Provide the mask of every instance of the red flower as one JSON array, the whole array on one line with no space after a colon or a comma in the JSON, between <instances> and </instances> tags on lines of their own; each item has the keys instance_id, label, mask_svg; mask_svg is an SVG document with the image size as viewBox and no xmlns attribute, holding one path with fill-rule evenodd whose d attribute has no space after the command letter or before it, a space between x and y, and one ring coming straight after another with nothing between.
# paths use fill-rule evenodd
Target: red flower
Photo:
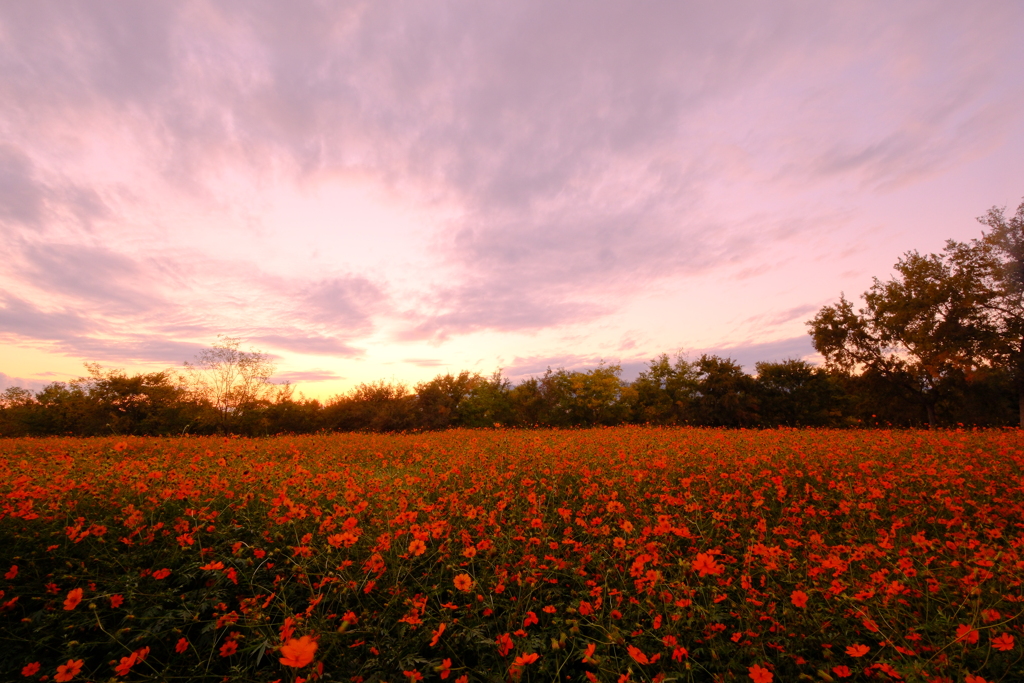
<instances>
[{"instance_id":1,"label":"red flower","mask_svg":"<svg viewBox=\"0 0 1024 683\"><path fill-rule=\"evenodd\" d=\"M41 666L39 661L28 664L22 668L21 673L23 676L28 677L35 675L39 670Z\"/></svg>"},{"instance_id":2,"label":"red flower","mask_svg":"<svg viewBox=\"0 0 1024 683\"><path fill-rule=\"evenodd\" d=\"M154 571L152 575L154 579L161 580L165 578L171 574L171 569L164 568Z\"/></svg>"},{"instance_id":3,"label":"red flower","mask_svg":"<svg viewBox=\"0 0 1024 683\"><path fill-rule=\"evenodd\" d=\"M233 639L229 639L224 642L219 651L220 657L228 657L236 653L238 648L237 642Z\"/></svg>"},{"instance_id":4,"label":"red flower","mask_svg":"<svg viewBox=\"0 0 1024 683\"><path fill-rule=\"evenodd\" d=\"M69 591L65 600L63 609L66 611L74 610L82 600L83 594L83 590L80 588L76 588Z\"/></svg>"},{"instance_id":5,"label":"red flower","mask_svg":"<svg viewBox=\"0 0 1024 683\"><path fill-rule=\"evenodd\" d=\"M443 623L441 623L438 628L438 629L432 632L432 639L429 645L431 647L436 646L438 642L440 637L446 629L446 625Z\"/></svg>"},{"instance_id":6,"label":"red flower","mask_svg":"<svg viewBox=\"0 0 1024 683\"><path fill-rule=\"evenodd\" d=\"M110 597L110 604L111 608L116 609L120 607L123 603L124 598L121 594L117 594Z\"/></svg>"},{"instance_id":7,"label":"red flower","mask_svg":"<svg viewBox=\"0 0 1024 683\"><path fill-rule=\"evenodd\" d=\"M500 656L505 656L514 648L514 644L509 633L505 633L497 637L496 642Z\"/></svg>"},{"instance_id":8,"label":"red flower","mask_svg":"<svg viewBox=\"0 0 1024 683\"><path fill-rule=\"evenodd\" d=\"M582 660L583 663L596 663L592 657L596 650L596 643L589 643L586 648Z\"/></svg>"},{"instance_id":9,"label":"red flower","mask_svg":"<svg viewBox=\"0 0 1024 683\"><path fill-rule=\"evenodd\" d=\"M58 683L63 683L72 680L81 670L84 665L84 660L73 660L69 659L67 664L57 666L57 672L53 679Z\"/></svg>"},{"instance_id":10,"label":"red flower","mask_svg":"<svg viewBox=\"0 0 1024 683\"><path fill-rule=\"evenodd\" d=\"M758 665L754 665L748 668L749 676L753 683L771 683L774 677L771 671Z\"/></svg>"},{"instance_id":11,"label":"red flower","mask_svg":"<svg viewBox=\"0 0 1024 683\"><path fill-rule=\"evenodd\" d=\"M724 566L718 563L711 554L703 553L698 553L696 559L693 564L693 569L699 572L700 577L708 575L717 575L724 572Z\"/></svg>"},{"instance_id":12,"label":"red flower","mask_svg":"<svg viewBox=\"0 0 1024 683\"><path fill-rule=\"evenodd\" d=\"M956 634L956 641L963 641L969 644L976 644L979 639L979 635L978 631L969 625L962 624L957 627Z\"/></svg>"},{"instance_id":13,"label":"red flower","mask_svg":"<svg viewBox=\"0 0 1024 683\"><path fill-rule=\"evenodd\" d=\"M314 639L307 635L297 639L291 638L281 647L281 652L284 656L279 659L280 663L291 667L300 668L305 666L313 661L318 645Z\"/></svg>"},{"instance_id":14,"label":"red flower","mask_svg":"<svg viewBox=\"0 0 1024 683\"><path fill-rule=\"evenodd\" d=\"M17 576L18 572L18 565L12 565L9 571L4 574L4 578L7 580L13 580Z\"/></svg>"},{"instance_id":15,"label":"red flower","mask_svg":"<svg viewBox=\"0 0 1024 683\"><path fill-rule=\"evenodd\" d=\"M832 671L838 678L846 678L852 675L851 669L844 665L832 667Z\"/></svg>"},{"instance_id":16,"label":"red flower","mask_svg":"<svg viewBox=\"0 0 1024 683\"><path fill-rule=\"evenodd\" d=\"M800 590L792 591L791 598L792 604L799 608L805 608L808 601L808 597L806 593Z\"/></svg>"},{"instance_id":17,"label":"red flower","mask_svg":"<svg viewBox=\"0 0 1024 683\"><path fill-rule=\"evenodd\" d=\"M523 623L523 629L533 624L539 623L539 620L537 616L533 611L529 611Z\"/></svg>"},{"instance_id":18,"label":"red flower","mask_svg":"<svg viewBox=\"0 0 1024 683\"><path fill-rule=\"evenodd\" d=\"M516 657L513 663L513 666L523 666L537 661L539 654L535 653L529 653L531 654L526 654Z\"/></svg>"},{"instance_id":19,"label":"red flower","mask_svg":"<svg viewBox=\"0 0 1024 683\"><path fill-rule=\"evenodd\" d=\"M184 653L188 649L189 645L187 638L183 637L177 641L175 647L175 651L179 654Z\"/></svg>"},{"instance_id":20,"label":"red flower","mask_svg":"<svg viewBox=\"0 0 1024 683\"><path fill-rule=\"evenodd\" d=\"M131 669L138 660L138 654L135 651L128 656L120 658L120 663L115 668L117 675L124 676L128 674Z\"/></svg>"},{"instance_id":21,"label":"red flower","mask_svg":"<svg viewBox=\"0 0 1024 683\"><path fill-rule=\"evenodd\" d=\"M423 675L415 669L411 671L403 671L403 675L409 678L410 682L423 680Z\"/></svg>"},{"instance_id":22,"label":"red flower","mask_svg":"<svg viewBox=\"0 0 1024 683\"><path fill-rule=\"evenodd\" d=\"M445 658L442 662L439 672L440 678L443 680L449 677L452 664L451 658Z\"/></svg>"},{"instance_id":23,"label":"red flower","mask_svg":"<svg viewBox=\"0 0 1024 683\"><path fill-rule=\"evenodd\" d=\"M1014 649L1015 641L1014 636L1004 633L992 639L992 646L996 649L1002 651L1008 651Z\"/></svg>"},{"instance_id":24,"label":"red flower","mask_svg":"<svg viewBox=\"0 0 1024 683\"><path fill-rule=\"evenodd\" d=\"M861 644L855 644L857 645L848 646L845 651L849 656L854 657L860 657L868 653L870 649L868 646Z\"/></svg>"},{"instance_id":25,"label":"red flower","mask_svg":"<svg viewBox=\"0 0 1024 683\"><path fill-rule=\"evenodd\" d=\"M627 647L627 651L631 658L640 664L651 664L650 659L638 648L629 644Z\"/></svg>"}]
</instances>

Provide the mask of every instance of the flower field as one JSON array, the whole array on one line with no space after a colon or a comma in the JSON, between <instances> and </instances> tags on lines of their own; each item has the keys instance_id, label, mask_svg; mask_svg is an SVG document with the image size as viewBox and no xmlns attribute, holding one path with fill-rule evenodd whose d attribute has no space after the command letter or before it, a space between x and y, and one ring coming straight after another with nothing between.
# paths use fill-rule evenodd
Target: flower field
<instances>
[{"instance_id":1,"label":"flower field","mask_svg":"<svg viewBox=\"0 0 1024 683\"><path fill-rule=\"evenodd\" d=\"M797 681L882 680L984 682L1024 680L1024 433L1017 431L916 432L800 430L738 431L625 427L582 431L456 431L403 435L330 435L254 440L233 438L17 439L0 441L0 680L107 681L439 681Z\"/></svg>"}]
</instances>

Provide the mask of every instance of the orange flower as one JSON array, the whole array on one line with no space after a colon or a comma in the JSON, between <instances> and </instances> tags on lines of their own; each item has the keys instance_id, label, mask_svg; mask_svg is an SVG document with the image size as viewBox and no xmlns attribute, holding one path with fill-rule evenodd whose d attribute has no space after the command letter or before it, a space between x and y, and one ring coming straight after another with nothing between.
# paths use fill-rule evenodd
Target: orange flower
<instances>
[{"instance_id":1,"label":"orange flower","mask_svg":"<svg viewBox=\"0 0 1024 683\"><path fill-rule=\"evenodd\" d=\"M967 675L965 679L965 683L989 683L983 677L979 676L971 675Z\"/></svg>"},{"instance_id":2,"label":"orange flower","mask_svg":"<svg viewBox=\"0 0 1024 683\"><path fill-rule=\"evenodd\" d=\"M696 559L693 564L693 569L699 572L700 577L708 575L717 575L724 572L724 566L718 563L711 554L703 553L698 553Z\"/></svg>"},{"instance_id":3,"label":"orange flower","mask_svg":"<svg viewBox=\"0 0 1024 683\"><path fill-rule=\"evenodd\" d=\"M432 639L429 646L432 647L436 646L438 642L440 637L446 629L446 623L441 623L438 629L432 632Z\"/></svg>"},{"instance_id":4,"label":"orange flower","mask_svg":"<svg viewBox=\"0 0 1024 683\"><path fill-rule=\"evenodd\" d=\"M758 665L754 665L748 668L749 676L753 683L771 683L774 677L771 671Z\"/></svg>"},{"instance_id":5,"label":"orange flower","mask_svg":"<svg viewBox=\"0 0 1024 683\"><path fill-rule=\"evenodd\" d=\"M1008 651L1014 649L1015 641L1014 636L1004 633L992 639L992 646L996 649L1002 651Z\"/></svg>"},{"instance_id":6,"label":"orange flower","mask_svg":"<svg viewBox=\"0 0 1024 683\"><path fill-rule=\"evenodd\" d=\"M120 658L120 663L115 668L117 675L124 676L128 674L131 669L138 660L138 654L134 651L130 656Z\"/></svg>"},{"instance_id":7,"label":"orange flower","mask_svg":"<svg viewBox=\"0 0 1024 683\"><path fill-rule=\"evenodd\" d=\"M84 660L73 660L69 659L67 664L57 666L57 672L53 679L58 683L63 683L72 680L81 670L84 665Z\"/></svg>"},{"instance_id":8,"label":"orange flower","mask_svg":"<svg viewBox=\"0 0 1024 683\"><path fill-rule=\"evenodd\" d=\"M236 640L230 639L224 642L219 651L220 657L228 657L236 653L238 648Z\"/></svg>"},{"instance_id":9,"label":"orange flower","mask_svg":"<svg viewBox=\"0 0 1024 683\"><path fill-rule=\"evenodd\" d=\"M463 573L455 576L454 579L454 584L457 589L463 592L468 592L473 588L474 582L468 574Z\"/></svg>"},{"instance_id":10,"label":"orange flower","mask_svg":"<svg viewBox=\"0 0 1024 683\"><path fill-rule=\"evenodd\" d=\"M66 611L74 610L82 600L83 594L83 590L80 588L76 588L69 591L65 600L63 609Z\"/></svg>"},{"instance_id":11,"label":"orange flower","mask_svg":"<svg viewBox=\"0 0 1024 683\"><path fill-rule=\"evenodd\" d=\"M808 601L808 597L806 593L800 590L792 591L791 598L792 604L799 608L805 608Z\"/></svg>"},{"instance_id":12,"label":"orange flower","mask_svg":"<svg viewBox=\"0 0 1024 683\"><path fill-rule=\"evenodd\" d=\"M838 678L846 678L852 676L852 671L848 667L844 665L832 667L832 671Z\"/></svg>"},{"instance_id":13,"label":"orange flower","mask_svg":"<svg viewBox=\"0 0 1024 683\"><path fill-rule=\"evenodd\" d=\"M184 653L188 649L189 645L187 638L183 637L178 640L175 646L175 651L179 654Z\"/></svg>"},{"instance_id":14,"label":"orange flower","mask_svg":"<svg viewBox=\"0 0 1024 683\"><path fill-rule=\"evenodd\" d=\"M4 578L7 580L13 580L17 576L18 572L18 565L12 565L9 571L4 574Z\"/></svg>"},{"instance_id":15,"label":"orange flower","mask_svg":"<svg viewBox=\"0 0 1024 683\"><path fill-rule=\"evenodd\" d=\"M592 657L596 650L596 643L589 643L586 648L582 659L583 663L596 663Z\"/></svg>"},{"instance_id":16,"label":"orange flower","mask_svg":"<svg viewBox=\"0 0 1024 683\"><path fill-rule=\"evenodd\" d=\"M646 665L651 663L651 659L637 647L630 645L627 646L627 651L631 658L638 663Z\"/></svg>"},{"instance_id":17,"label":"orange flower","mask_svg":"<svg viewBox=\"0 0 1024 683\"><path fill-rule=\"evenodd\" d=\"M860 657L868 653L870 649L868 646L861 644L855 644L847 647L845 651L849 656L854 657Z\"/></svg>"},{"instance_id":18,"label":"orange flower","mask_svg":"<svg viewBox=\"0 0 1024 683\"><path fill-rule=\"evenodd\" d=\"M279 659L280 663L287 666L298 668L304 667L313 661L318 645L316 641L307 635L297 639L291 638L281 647L281 652L284 656Z\"/></svg>"},{"instance_id":19,"label":"orange flower","mask_svg":"<svg viewBox=\"0 0 1024 683\"><path fill-rule=\"evenodd\" d=\"M514 666L520 667L537 661L539 654L535 653L529 653L531 654L526 654L516 657L513 663L513 667Z\"/></svg>"},{"instance_id":20,"label":"orange flower","mask_svg":"<svg viewBox=\"0 0 1024 683\"><path fill-rule=\"evenodd\" d=\"M163 568L158 570L154 571L152 575L154 579L161 580L165 578L171 574L171 570L167 568Z\"/></svg>"},{"instance_id":21,"label":"orange flower","mask_svg":"<svg viewBox=\"0 0 1024 683\"><path fill-rule=\"evenodd\" d=\"M442 662L441 667L438 669L440 677L443 680L449 677L452 664L451 658L445 658Z\"/></svg>"},{"instance_id":22,"label":"orange flower","mask_svg":"<svg viewBox=\"0 0 1024 683\"><path fill-rule=\"evenodd\" d=\"M39 661L28 664L22 668L21 673L23 676L28 677L34 676L39 670L41 666Z\"/></svg>"},{"instance_id":23,"label":"orange flower","mask_svg":"<svg viewBox=\"0 0 1024 683\"><path fill-rule=\"evenodd\" d=\"M426 545L422 540L418 539L414 539L408 546L408 550L411 554L415 556L419 556L424 554L426 550Z\"/></svg>"},{"instance_id":24,"label":"orange flower","mask_svg":"<svg viewBox=\"0 0 1024 683\"><path fill-rule=\"evenodd\" d=\"M111 608L115 609L120 607L123 603L124 599L122 595L118 594L110 597L110 604Z\"/></svg>"}]
</instances>

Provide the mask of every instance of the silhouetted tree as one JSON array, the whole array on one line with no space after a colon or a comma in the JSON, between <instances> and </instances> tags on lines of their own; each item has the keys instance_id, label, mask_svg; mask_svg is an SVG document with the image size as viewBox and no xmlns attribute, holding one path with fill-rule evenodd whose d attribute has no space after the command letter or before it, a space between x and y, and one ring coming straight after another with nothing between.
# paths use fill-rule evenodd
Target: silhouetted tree
<instances>
[{"instance_id":1,"label":"silhouetted tree","mask_svg":"<svg viewBox=\"0 0 1024 683\"><path fill-rule=\"evenodd\" d=\"M968 244L950 243L950 248L962 261L982 260L981 283L986 296L981 301L987 321L991 326L991 333L984 338L983 357L993 367L1009 371L1017 397L1019 425L1024 426L1024 201L1018 207L1015 215L1009 218L1005 217L1005 209L994 207L978 220L991 229L983 237Z\"/></svg>"},{"instance_id":2,"label":"silhouetted tree","mask_svg":"<svg viewBox=\"0 0 1024 683\"><path fill-rule=\"evenodd\" d=\"M103 424L89 430L94 433L133 434L154 435L180 433L188 423L187 407L183 401L184 390L169 371L163 371L129 376L122 370L103 370L99 364L87 363L86 367L90 372L90 376L79 381L79 386L84 389L92 406L92 419Z\"/></svg>"},{"instance_id":3,"label":"silhouetted tree","mask_svg":"<svg viewBox=\"0 0 1024 683\"><path fill-rule=\"evenodd\" d=\"M326 428L343 431L368 431L383 432L406 431L416 427L416 398L403 383L381 381L361 384L348 394L334 398L328 402L324 410L324 423Z\"/></svg>"},{"instance_id":4,"label":"silhouetted tree","mask_svg":"<svg viewBox=\"0 0 1024 683\"><path fill-rule=\"evenodd\" d=\"M852 304L843 295L837 304L822 308L809 324L815 348L824 356L829 370L847 373L866 372L897 387L908 399L924 409L929 426L936 425L936 409L948 387L963 379L964 374L977 368L981 361L983 344L992 332L983 312L989 294L981 287L982 265L977 258L959 258L951 245L943 255L922 256L910 251L895 264L896 276L884 282L875 277L873 286L864 295L866 306L855 312Z\"/></svg>"},{"instance_id":5,"label":"silhouetted tree","mask_svg":"<svg viewBox=\"0 0 1024 683\"><path fill-rule=\"evenodd\" d=\"M693 424L704 426L738 427L755 425L757 420L757 406L754 394L755 384L754 379L743 372L741 367L734 360L713 355L702 355L694 364L696 380L696 391L688 413Z\"/></svg>"},{"instance_id":6,"label":"silhouetted tree","mask_svg":"<svg viewBox=\"0 0 1024 683\"><path fill-rule=\"evenodd\" d=\"M840 424L842 392L841 385L822 368L818 368L805 361L792 359L780 362L756 362L755 394L760 424L767 426L824 426Z\"/></svg>"}]
</instances>

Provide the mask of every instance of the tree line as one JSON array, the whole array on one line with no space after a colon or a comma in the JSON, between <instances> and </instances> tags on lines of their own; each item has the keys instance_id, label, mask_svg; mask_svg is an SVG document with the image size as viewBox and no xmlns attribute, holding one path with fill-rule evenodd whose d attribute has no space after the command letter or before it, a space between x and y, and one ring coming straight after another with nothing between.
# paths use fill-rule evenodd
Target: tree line
<instances>
[{"instance_id":1,"label":"tree line","mask_svg":"<svg viewBox=\"0 0 1024 683\"><path fill-rule=\"evenodd\" d=\"M1007 426L1024 424L1024 202L1012 218L996 207L979 220L990 229L971 242L949 241L941 254L909 252L899 259L889 280L875 279L858 309L843 294L837 304L823 307L808 324L814 346L826 361L819 367L799 359L757 363L750 375L733 359L707 354L695 359L658 355L631 383L622 379L620 365L603 365L587 371L556 369L514 384L499 371L489 376L471 372L447 373L413 387L394 381L369 382L325 401L296 397L293 386L270 383L275 369L268 354L241 348L241 340L223 337L178 371L131 374L87 363L88 377L52 383L35 393L15 386L0 394L0 436L241 434L256 435L326 431L409 431L453 428L532 427L567 428L627 424L682 425L718 427Z\"/></svg>"}]
</instances>

